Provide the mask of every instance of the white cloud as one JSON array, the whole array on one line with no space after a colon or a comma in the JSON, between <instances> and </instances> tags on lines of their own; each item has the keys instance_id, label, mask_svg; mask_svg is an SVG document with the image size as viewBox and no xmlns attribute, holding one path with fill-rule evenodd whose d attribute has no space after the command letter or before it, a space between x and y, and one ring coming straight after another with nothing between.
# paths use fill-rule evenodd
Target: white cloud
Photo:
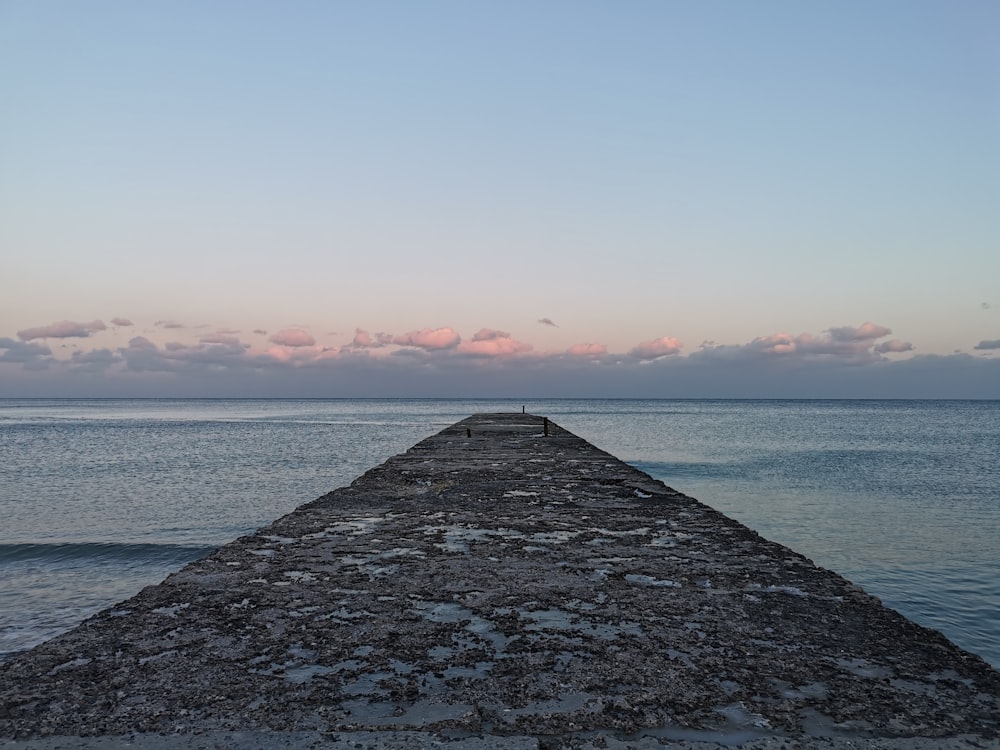
<instances>
[{"instance_id":1,"label":"white cloud","mask_svg":"<svg viewBox=\"0 0 1000 750\"><path fill-rule=\"evenodd\" d=\"M580 357L597 357L607 354L607 348L605 344L591 343L579 343L569 347L566 351L567 354Z\"/></svg>"},{"instance_id":2,"label":"white cloud","mask_svg":"<svg viewBox=\"0 0 1000 750\"><path fill-rule=\"evenodd\" d=\"M809 333L802 333L796 336L783 332L758 337L743 345L721 345L710 342L703 344L700 350L691 354L693 358L725 359L730 361L766 357L794 359L829 359L854 362L879 361L883 352L909 351L912 347L908 342L894 341L879 345L875 344L875 340L888 334L891 329L871 323L866 323L858 327L845 327L829 329L826 334L817 336Z\"/></svg>"},{"instance_id":3,"label":"white cloud","mask_svg":"<svg viewBox=\"0 0 1000 750\"><path fill-rule=\"evenodd\" d=\"M912 343L903 341L897 339L893 339L876 345L873 350L877 353L900 353L912 351L914 347Z\"/></svg>"},{"instance_id":4,"label":"white cloud","mask_svg":"<svg viewBox=\"0 0 1000 750\"><path fill-rule=\"evenodd\" d=\"M31 363L52 355L51 349L46 345L21 342L10 338L2 337L0 341L0 361L15 363Z\"/></svg>"},{"instance_id":5,"label":"white cloud","mask_svg":"<svg viewBox=\"0 0 1000 750\"><path fill-rule=\"evenodd\" d=\"M204 336L199 339L200 343L211 344L240 345L239 339L235 336L220 332Z\"/></svg>"},{"instance_id":6,"label":"white cloud","mask_svg":"<svg viewBox=\"0 0 1000 750\"><path fill-rule=\"evenodd\" d=\"M247 355L246 345L235 343L200 343L192 345L178 342L169 342L161 348L147 338L141 336L132 338L126 347L118 349L118 354L128 370L137 371L190 373L220 373L237 369L253 368L255 360Z\"/></svg>"},{"instance_id":7,"label":"white cloud","mask_svg":"<svg viewBox=\"0 0 1000 750\"><path fill-rule=\"evenodd\" d=\"M148 350L157 348L155 344L147 338L142 336L134 337L128 342L129 348L141 349Z\"/></svg>"},{"instance_id":8,"label":"white cloud","mask_svg":"<svg viewBox=\"0 0 1000 750\"><path fill-rule=\"evenodd\" d=\"M17 332L18 337L23 341L48 338L86 338L96 332L106 330L106 326L101 320L95 320L88 323L81 323L65 320L44 326L26 329Z\"/></svg>"},{"instance_id":9,"label":"white cloud","mask_svg":"<svg viewBox=\"0 0 1000 750\"><path fill-rule=\"evenodd\" d=\"M125 362L128 370L141 372L148 371L162 371L171 369L155 344L146 337L139 336L130 339L127 346L118 350Z\"/></svg>"},{"instance_id":10,"label":"white cloud","mask_svg":"<svg viewBox=\"0 0 1000 750\"><path fill-rule=\"evenodd\" d=\"M69 364L73 372L86 372L95 373L104 371L121 361L121 357L109 349L103 348L80 352L73 352Z\"/></svg>"}]
</instances>

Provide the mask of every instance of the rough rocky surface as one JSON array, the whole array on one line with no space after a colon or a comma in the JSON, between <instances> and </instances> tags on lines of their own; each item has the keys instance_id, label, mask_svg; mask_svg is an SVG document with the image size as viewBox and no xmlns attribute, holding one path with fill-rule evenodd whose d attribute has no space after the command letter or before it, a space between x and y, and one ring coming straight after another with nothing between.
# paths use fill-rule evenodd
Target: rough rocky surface
<instances>
[{"instance_id":1,"label":"rough rocky surface","mask_svg":"<svg viewBox=\"0 0 1000 750\"><path fill-rule=\"evenodd\" d=\"M902 617L848 581L653 479L551 423L546 437L541 418L516 413L473 416L425 440L354 481L220 550L0 667L0 733L11 747L97 747L88 740L165 747L387 747L634 748L742 745L747 748L845 747L999 747L1000 674L947 639Z\"/></svg>"}]
</instances>

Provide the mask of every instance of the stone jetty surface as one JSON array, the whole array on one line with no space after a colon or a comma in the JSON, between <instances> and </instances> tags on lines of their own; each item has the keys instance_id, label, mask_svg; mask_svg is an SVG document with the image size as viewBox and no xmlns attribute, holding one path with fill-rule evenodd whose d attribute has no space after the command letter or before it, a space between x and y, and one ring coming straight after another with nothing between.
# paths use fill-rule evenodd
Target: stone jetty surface
<instances>
[{"instance_id":1,"label":"stone jetty surface","mask_svg":"<svg viewBox=\"0 0 1000 750\"><path fill-rule=\"evenodd\" d=\"M914 624L841 577L640 472L556 425L529 414L482 414L455 424L357 479L199 561L0 667L0 745L29 748L119 747L626 748L741 746L747 748L996 747L1000 721L1000 674L935 631Z\"/></svg>"}]
</instances>

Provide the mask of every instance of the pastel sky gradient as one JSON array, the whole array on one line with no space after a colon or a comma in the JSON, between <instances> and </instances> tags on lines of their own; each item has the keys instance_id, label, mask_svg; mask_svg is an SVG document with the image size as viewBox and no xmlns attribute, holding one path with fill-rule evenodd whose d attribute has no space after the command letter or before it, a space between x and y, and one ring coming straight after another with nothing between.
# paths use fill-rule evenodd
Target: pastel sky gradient
<instances>
[{"instance_id":1,"label":"pastel sky gradient","mask_svg":"<svg viewBox=\"0 0 1000 750\"><path fill-rule=\"evenodd\" d=\"M1000 397L1000 5L993 0L693 1L313 2L0 0L0 396Z\"/></svg>"}]
</instances>

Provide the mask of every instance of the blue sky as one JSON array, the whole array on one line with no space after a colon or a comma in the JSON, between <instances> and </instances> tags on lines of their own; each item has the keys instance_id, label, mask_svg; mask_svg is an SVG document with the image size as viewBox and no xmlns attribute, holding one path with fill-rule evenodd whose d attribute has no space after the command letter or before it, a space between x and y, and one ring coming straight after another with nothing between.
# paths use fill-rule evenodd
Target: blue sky
<instances>
[{"instance_id":1,"label":"blue sky","mask_svg":"<svg viewBox=\"0 0 1000 750\"><path fill-rule=\"evenodd\" d=\"M580 2L502 3L0 2L0 351L0 395L242 395L947 396L1000 397L1000 5L990 2Z\"/></svg>"}]
</instances>

